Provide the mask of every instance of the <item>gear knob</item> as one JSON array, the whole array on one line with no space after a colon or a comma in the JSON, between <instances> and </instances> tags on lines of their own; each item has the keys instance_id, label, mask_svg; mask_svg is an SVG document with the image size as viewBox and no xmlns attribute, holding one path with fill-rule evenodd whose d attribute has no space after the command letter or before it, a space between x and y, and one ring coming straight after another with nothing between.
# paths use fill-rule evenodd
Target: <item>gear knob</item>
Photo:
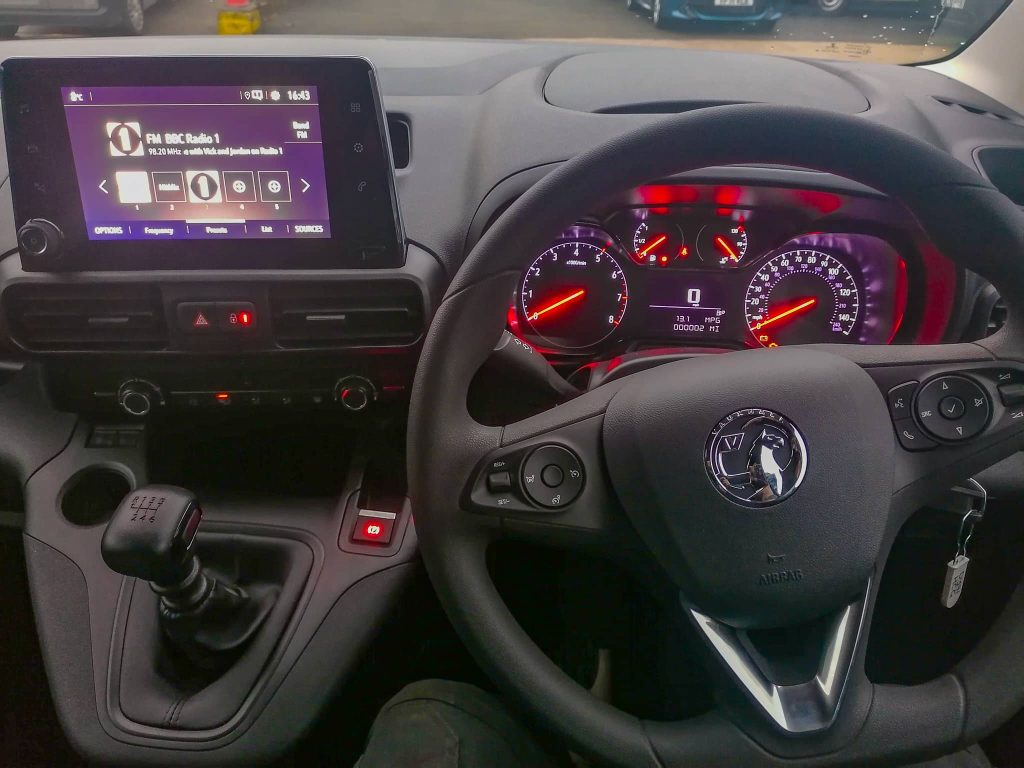
<instances>
[{"instance_id":1,"label":"gear knob","mask_svg":"<svg viewBox=\"0 0 1024 768\"><path fill-rule=\"evenodd\" d=\"M173 486L154 485L141 488L127 495L113 515L102 538L101 551L103 559L112 570L147 581L161 587L172 587L185 581L196 567L191 549L202 518L202 511L195 496L188 490Z\"/></svg>"}]
</instances>

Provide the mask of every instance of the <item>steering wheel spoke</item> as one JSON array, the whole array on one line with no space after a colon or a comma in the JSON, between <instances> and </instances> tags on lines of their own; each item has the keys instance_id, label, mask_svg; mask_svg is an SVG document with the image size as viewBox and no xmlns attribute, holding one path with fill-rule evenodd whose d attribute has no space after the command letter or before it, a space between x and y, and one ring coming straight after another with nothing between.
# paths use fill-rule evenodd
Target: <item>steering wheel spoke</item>
<instances>
[{"instance_id":1,"label":"steering wheel spoke","mask_svg":"<svg viewBox=\"0 0 1024 768\"><path fill-rule=\"evenodd\" d=\"M833 612L798 627L758 631L735 628L704 614L684 601L684 610L728 674L732 684L737 686L751 703L779 730L789 735L808 734L824 731L832 726L837 717L865 631L868 597L871 587L870 581L860 596Z\"/></svg>"}]
</instances>

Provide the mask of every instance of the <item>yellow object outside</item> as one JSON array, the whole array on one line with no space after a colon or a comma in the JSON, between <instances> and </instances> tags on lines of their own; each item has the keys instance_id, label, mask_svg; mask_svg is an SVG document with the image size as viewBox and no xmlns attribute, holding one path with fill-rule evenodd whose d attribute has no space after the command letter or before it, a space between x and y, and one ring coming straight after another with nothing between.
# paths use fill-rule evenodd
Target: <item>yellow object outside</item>
<instances>
[{"instance_id":1,"label":"yellow object outside","mask_svg":"<svg viewBox=\"0 0 1024 768\"><path fill-rule=\"evenodd\" d=\"M261 28L261 15L258 9L245 11L220 11L218 15L218 34L225 35L231 35L254 34Z\"/></svg>"}]
</instances>

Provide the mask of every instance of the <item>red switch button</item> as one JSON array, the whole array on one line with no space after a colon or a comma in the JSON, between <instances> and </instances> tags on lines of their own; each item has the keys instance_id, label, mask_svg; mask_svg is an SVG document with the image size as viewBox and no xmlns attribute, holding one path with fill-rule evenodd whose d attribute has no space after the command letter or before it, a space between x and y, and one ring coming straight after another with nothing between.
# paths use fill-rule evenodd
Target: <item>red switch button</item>
<instances>
[{"instance_id":1,"label":"red switch button","mask_svg":"<svg viewBox=\"0 0 1024 768\"><path fill-rule=\"evenodd\" d=\"M218 325L221 330L232 331L246 331L252 329L256 324L256 318L255 305L251 302L219 302L217 306L218 314Z\"/></svg>"},{"instance_id":2,"label":"red switch button","mask_svg":"<svg viewBox=\"0 0 1024 768\"><path fill-rule=\"evenodd\" d=\"M391 542L396 517L394 513L369 510L360 510L351 537L353 542L387 545Z\"/></svg>"}]
</instances>

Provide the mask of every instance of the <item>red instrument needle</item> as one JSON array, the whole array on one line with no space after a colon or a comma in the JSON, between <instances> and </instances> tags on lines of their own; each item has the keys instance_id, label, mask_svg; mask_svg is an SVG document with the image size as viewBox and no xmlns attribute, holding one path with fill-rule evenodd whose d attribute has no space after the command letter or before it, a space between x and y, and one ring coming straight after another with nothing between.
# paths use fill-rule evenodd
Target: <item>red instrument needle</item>
<instances>
[{"instance_id":1,"label":"red instrument needle","mask_svg":"<svg viewBox=\"0 0 1024 768\"><path fill-rule=\"evenodd\" d=\"M638 256L645 256L652 251L652 250L666 241L668 236L664 234L659 236L649 243L644 249L639 252Z\"/></svg>"},{"instance_id":2,"label":"red instrument needle","mask_svg":"<svg viewBox=\"0 0 1024 768\"><path fill-rule=\"evenodd\" d=\"M575 301L581 298L585 295L585 289L580 289L568 295L556 300L533 312L527 317L531 322L536 320L540 317L571 302Z\"/></svg>"},{"instance_id":3,"label":"red instrument needle","mask_svg":"<svg viewBox=\"0 0 1024 768\"><path fill-rule=\"evenodd\" d=\"M714 243L723 251L726 256L734 261L739 261L739 257L725 238L719 235L715 237Z\"/></svg>"},{"instance_id":4,"label":"red instrument needle","mask_svg":"<svg viewBox=\"0 0 1024 768\"><path fill-rule=\"evenodd\" d=\"M759 330L770 324L806 311L816 305L817 300L814 296L803 300L793 306L778 312L756 324L754 331Z\"/></svg>"}]
</instances>

